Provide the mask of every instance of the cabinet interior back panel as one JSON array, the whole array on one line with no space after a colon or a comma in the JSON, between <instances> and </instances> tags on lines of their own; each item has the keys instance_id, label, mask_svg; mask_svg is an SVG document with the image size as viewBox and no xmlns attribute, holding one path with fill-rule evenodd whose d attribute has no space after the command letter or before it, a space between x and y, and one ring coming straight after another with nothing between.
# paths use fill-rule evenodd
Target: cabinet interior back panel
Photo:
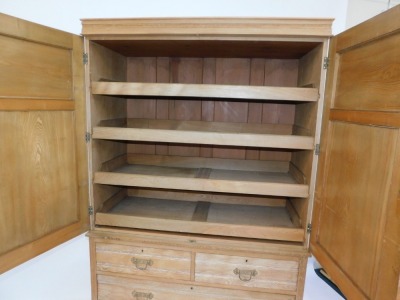
<instances>
[{"instance_id":1,"label":"cabinet interior back panel","mask_svg":"<svg viewBox=\"0 0 400 300\"><path fill-rule=\"evenodd\" d=\"M138 58L128 58L128 65L127 78L128 82L214 84L276 86L297 87L298 60L294 59L230 58L184 58L152 57ZM295 104L289 104L229 101L225 101L182 99L130 99L127 105L127 118L141 118L219 122L245 123L294 124ZM154 144L132 143L128 145L128 153L134 153L225 158L273 160L290 161L292 154L288 151L265 150L215 146Z\"/></svg>"}]
</instances>

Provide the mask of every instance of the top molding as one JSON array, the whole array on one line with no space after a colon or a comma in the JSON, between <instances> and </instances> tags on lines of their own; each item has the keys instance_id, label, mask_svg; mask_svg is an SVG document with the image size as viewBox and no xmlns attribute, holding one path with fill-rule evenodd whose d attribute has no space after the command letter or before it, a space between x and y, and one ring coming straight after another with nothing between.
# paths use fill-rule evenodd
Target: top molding
<instances>
[{"instance_id":1,"label":"top molding","mask_svg":"<svg viewBox=\"0 0 400 300\"><path fill-rule=\"evenodd\" d=\"M289 18L133 18L131 19L82 19L82 34L87 37L92 39L96 38L105 39L114 37L130 36L130 38L151 39L180 39L197 40L214 38L217 39L246 39L268 37L311 37L324 38L332 36L332 30L331 30L333 19L311 19Z\"/></svg>"}]
</instances>

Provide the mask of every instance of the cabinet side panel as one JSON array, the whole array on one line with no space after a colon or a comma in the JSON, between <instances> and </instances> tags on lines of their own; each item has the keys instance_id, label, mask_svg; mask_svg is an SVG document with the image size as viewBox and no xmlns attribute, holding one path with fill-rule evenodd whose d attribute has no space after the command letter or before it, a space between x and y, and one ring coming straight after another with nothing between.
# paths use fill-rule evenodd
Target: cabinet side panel
<instances>
[{"instance_id":1,"label":"cabinet side panel","mask_svg":"<svg viewBox=\"0 0 400 300\"><path fill-rule=\"evenodd\" d=\"M299 66L298 87L312 87L319 88L320 95L323 93L321 81L323 81L324 75L321 71L324 52L326 46L322 44L300 59ZM320 125L318 121L318 105L322 105L322 101L321 98L318 102L312 103L305 103L296 105L295 117L293 130L295 134L299 134L317 137L319 133L318 127ZM311 186L310 190L313 190L313 175L315 176L312 171L315 166L314 160L317 159L313 151L297 151L292 154L291 162L300 173L306 178L306 182ZM311 196L308 201L305 199L291 199L291 202L300 219L301 224L305 229L310 219L310 211L313 200ZM317 142L317 138L314 140Z\"/></svg>"},{"instance_id":2,"label":"cabinet side panel","mask_svg":"<svg viewBox=\"0 0 400 300\"><path fill-rule=\"evenodd\" d=\"M90 80L95 81L99 81L103 80L110 81L126 81L126 59L125 57L95 43L89 43L88 51L89 57ZM96 95L91 97L90 102L90 111L88 115L91 125L91 127L95 126L102 120L126 118L126 101L123 99L117 99L104 96ZM104 163L117 157L126 154L126 143L113 142L102 140L93 140L90 142L91 154L91 167L93 172L101 170ZM117 193L120 189L116 187L96 185L93 186L93 205L94 211L98 211L106 200Z\"/></svg>"}]
</instances>

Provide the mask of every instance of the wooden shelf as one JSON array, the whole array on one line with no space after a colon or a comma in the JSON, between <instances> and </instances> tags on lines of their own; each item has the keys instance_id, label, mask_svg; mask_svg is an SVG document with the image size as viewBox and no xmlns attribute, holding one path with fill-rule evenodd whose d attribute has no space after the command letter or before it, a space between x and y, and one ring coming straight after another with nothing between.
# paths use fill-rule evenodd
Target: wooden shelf
<instances>
[{"instance_id":1,"label":"wooden shelf","mask_svg":"<svg viewBox=\"0 0 400 300\"><path fill-rule=\"evenodd\" d=\"M309 192L309 186L301 181L301 176L289 167L289 163L283 162L254 161L246 160L201 159L187 157L177 158L153 155L134 155L127 163L123 157L107 163L102 170L94 173L94 183L99 184L180 190L208 192L236 193L241 194L264 195L306 198Z\"/></svg>"},{"instance_id":2,"label":"wooden shelf","mask_svg":"<svg viewBox=\"0 0 400 300\"><path fill-rule=\"evenodd\" d=\"M202 234L278 240L295 241L299 242L304 240L304 229L294 225L288 211L285 207L276 207L214 203L206 202L181 201L138 197L124 197L108 210L96 213L96 225L104 225L122 227Z\"/></svg>"},{"instance_id":3,"label":"wooden shelf","mask_svg":"<svg viewBox=\"0 0 400 300\"><path fill-rule=\"evenodd\" d=\"M249 101L262 101L262 100L314 102L318 100L319 96L318 89L314 88L281 87L259 86L222 85L212 84L190 84L168 83L155 83L111 82L93 81L91 85L92 94L107 95L141 96L160 97L184 97L207 98L242 99Z\"/></svg>"},{"instance_id":4,"label":"wooden shelf","mask_svg":"<svg viewBox=\"0 0 400 300\"><path fill-rule=\"evenodd\" d=\"M227 123L192 121L155 120L141 119L128 119L127 123L123 120L111 120L100 123L100 126L94 127L92 137L96 139L121 140L147 142L181 143L188 144L205 144L246 147L261 147L291 149L308 150L314 149L314 138L310 136L291 135L292 129L291 125L258 124L236 123Z\"/></svg>"}]
</instances>

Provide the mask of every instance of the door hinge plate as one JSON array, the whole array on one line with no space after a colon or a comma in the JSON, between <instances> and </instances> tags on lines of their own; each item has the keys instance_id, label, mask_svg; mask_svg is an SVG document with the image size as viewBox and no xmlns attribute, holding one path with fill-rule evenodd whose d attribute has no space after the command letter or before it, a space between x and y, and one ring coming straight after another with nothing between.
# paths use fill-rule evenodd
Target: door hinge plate
<instances>
[{"instance_id":1,"label":"door hinge plate","mask_svg":"<svg viewBox=\"0 0 400 300\"><path fill-rule=\"evenodd\" d=\"M323 69L328 69L329 65L329 57L324 57Z\"/></svg>"},{"instance_id":2,"label":"door hinge plate","mask_svg":"<svg viewBox=\"0 0 400 300\"><path fill-rule=\"evenodd\" d=\"M85 66L88 62L88 54L87 53L83 53L83 63Z\"/></svg>"},{"instance_id":3,"label":"door hinge plate","mask_svg":"<svg viewBox=\"0 0 400 300\"><path fill-rule=\"evenodd\" d=\"M307 233L311 233L312 228L312 224L310 223L308 223L307 226Z\"/></svg>"},{"instance_id":4,"label":"door hinge plate","mask_svg":"<svg viewBox=\"0 0 400 300\"><path fill-rule=\"evenodd\" d=\"M95 213L94 212L93 206L89 206L88 208L88 212L89 216L91 216Z\"/></svg>"},{"instance_id":5,"label":"door hinge plate","mask_svg":"<svg viewBox=\"0 0 400 300\"><path fill-rule=\"evenodd\" d=\"M86 143L89 143L91 139L91 134L88 132L86 132L85 135L85 139Z\"/></svg>"},{"instance_id":6,"label":"door hinge plate","mask_svg":"<svg viewBox=\"0 0 400 300\"><path fill-rule=\"evenodd\" d=\"M315 155L319 155L320 153L320 144L316 144L315 147Z\"/></svg>"}]
</instances>

